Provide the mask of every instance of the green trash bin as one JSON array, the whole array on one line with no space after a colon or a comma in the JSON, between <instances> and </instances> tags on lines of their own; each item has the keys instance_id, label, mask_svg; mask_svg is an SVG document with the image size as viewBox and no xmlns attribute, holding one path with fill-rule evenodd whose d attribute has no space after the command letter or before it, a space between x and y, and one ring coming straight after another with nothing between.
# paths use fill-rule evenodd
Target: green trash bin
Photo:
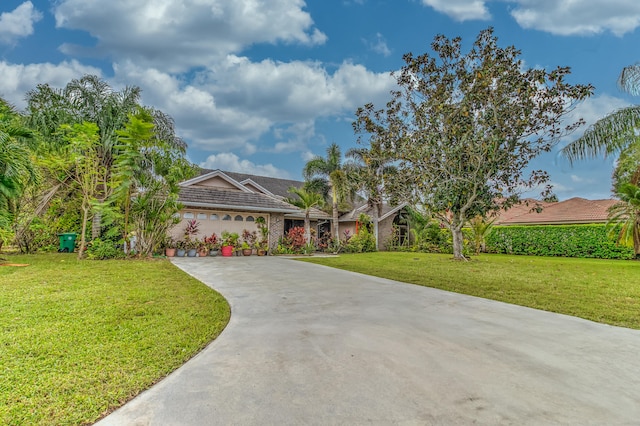
<instances>
[{"instance_id":1,"label":"green trash bin","mask_svg":"<svg viewBox=\"0 0 640 426\"><path fill-rule=\"evenodd\" d=\"M58 234L59 238L59 247L58 252L73 253L75 246L75 241L77 237L77 233L62 233Z\"/></svg>"}]
</instances>

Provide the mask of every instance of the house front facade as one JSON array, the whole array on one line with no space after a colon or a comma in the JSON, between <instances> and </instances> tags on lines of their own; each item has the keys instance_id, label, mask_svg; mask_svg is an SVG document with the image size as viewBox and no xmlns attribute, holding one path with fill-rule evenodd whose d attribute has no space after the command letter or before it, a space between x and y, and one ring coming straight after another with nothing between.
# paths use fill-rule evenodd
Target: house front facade
<instances>
[{"instance_id":1,"label":"house front facade","mask_svg":"<svg viewBox=\"0 0 640 426\"><path fill-rule=\"evenodd\" d=\"M302 187L304 182L215 170L202 170L200 175L180 184L179 200L185 207L179 212L180 222L171 230L171 236L176 240L184 239L184 229L189 221L194 220L198 223L198 232L194 237L201 240L215 232L219 236L225 231L241 234L244 230L259 232L257 218L264 218L269 230L269 247L274 248L290 227L301 225L305 213L285 200L292 195L287 192L290 187ZM331 216L315 208L311 213L312 226L316 228L329 220Z\"/></svg>"}]
</instances>

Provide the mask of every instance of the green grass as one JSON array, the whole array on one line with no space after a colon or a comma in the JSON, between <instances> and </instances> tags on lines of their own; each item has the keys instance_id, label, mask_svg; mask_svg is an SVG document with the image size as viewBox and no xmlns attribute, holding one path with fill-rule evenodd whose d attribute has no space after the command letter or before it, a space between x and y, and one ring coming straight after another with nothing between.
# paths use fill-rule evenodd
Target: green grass
<instances>
[{"instance_id":1,"label":"green grass","mask_svg":"<svg viewBox=\"0 0 640 426\"><path fill-rule=\"evenodd\" d=\"M303 260L315 263L409 283L451 291L574 316L612 325L640 329L640 262L632 261L493 255L482 255L467 262L452 261L452 255L413 253L379 252L370 254L343 255L333 258L311 258Z\"/></svg>"},{"instance_id":2,"label":"green grass","mask_svg":"<svg viewBox=\"0 0 640 426\"><path fill-rule=\"evenodd\" d=\"M8 256L8 262L31 264L26 267L0 266L0 425L42 424L51 425L89 424L121 405L181 365L204 347L220 333L227 324L230 313L228 304L220 295L164 260L130 261L77 261L73 253L24 256Z\"/></svg>"}]
</instances>

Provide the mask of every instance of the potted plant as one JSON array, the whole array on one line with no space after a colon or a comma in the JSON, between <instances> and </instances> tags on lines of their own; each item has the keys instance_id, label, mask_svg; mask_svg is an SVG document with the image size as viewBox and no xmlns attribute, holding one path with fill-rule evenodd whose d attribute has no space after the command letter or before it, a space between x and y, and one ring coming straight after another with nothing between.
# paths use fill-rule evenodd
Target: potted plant
<instances>
[{"instance_id":1,"label":"potted plant","mask_svg":"<svg viewBox=\"0 0 640 426\"><path fill-rule=\"evenodd\" d=\"M209 251L209 256L217 256L220 246L220 241L218 237L214 231L210 236L205 237L204 242L206 244Z\"/></svg>"},{"instance_id":2,"label":"potted plant","mask_svg":"<svg viewBox=\"0 0 640 426\"><path fill-rule=\"evenodd\" d=\"M221 246L222 256L229 257L233 255L233 252L236 246L238 245L239 235L238 233L231 233L227 231L223 231L221 235L222 237L222 241Z\"/></svg>"},{"instance_id":3,"label":"potted plant","mask_svg":"<svg viewBox=\"0 0 640 426\"><path fill-rule=\"evenodd\" d=\"M167 237L165 241L165 255L168 257L174 257L176 254L176 250L177 250L176 246L176 242L174 238L172 237Z\"/></svg>"},{"instance_id":4,"label":"potted plant","mask_svg":"<svg viewBox=\"0 0 640 426\"><path fill-rule=\"evenodd\" d=\"M186 243L184 240L180 240L176 242L176 256L179 257L184 257L186 253Z\"/></svg>"},{"instance_id":5,"label":"potted plant","mask_svg":"<svg viewBox=\"0 0 640 426\"><path fill-rule=\"evenodd\" d=\"M257 235L256 231L251 232L245 228L242 233L242 252L243 256L250 256L256 243Z\"/></svg>"},{"instance_id":6,"label":"potted plant","mask_svg":"<svg viewBox=\"0 0 640 426\"><path fill-rule=\"evenodd\" d=\"M264 217L259 217L256 219L256 223L259 229L261 236L260 240L256 246L256 251L259 256L263 256L267 254L269 247L269 230Z\"/></svg>"},{"instance_id":7,"label":"potted plant","mask_svg":"<svg viewBox=\"0 0 640 426\"><path fill-rule=\"evenodd\" d=\"M263 240L256 244L256 252L258 256L264 256L267 254L268 248L268 242L265 240Z\"/></svg>"},{"instance_id":8,"label":"potted plant","mask_svg":"<svg viewBox=\"0 0 640 426\"><path fill-rule=\"evenodd\" d=\"M209 253L209 247L206 243L205 241L198 241L198 243L197 252L199 257L207 257Z\"/></svg>"},{"instance_id":9,"label":"potted plant","mask_svg":"<svg viewBox=\"0 0 640 426\"><path fill-rule=\"evenodd\" d=\"M198 240L187 237L186 239L185 237L185 246L188 258L189 257L195 257L197 253L197 249L199 244Z\"/></svg>"}]
</instances>

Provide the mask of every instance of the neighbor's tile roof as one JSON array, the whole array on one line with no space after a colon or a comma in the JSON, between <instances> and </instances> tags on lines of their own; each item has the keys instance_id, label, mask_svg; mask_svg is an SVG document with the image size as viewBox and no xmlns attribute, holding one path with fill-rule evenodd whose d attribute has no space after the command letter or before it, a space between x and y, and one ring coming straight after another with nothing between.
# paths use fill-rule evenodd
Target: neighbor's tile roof
<instances>
[{"instance_id":1,"label":"neighbor's tile roof","mask_svg":"<svg viewBox=\"0 0 640 426\"><path fill-rule=\"evenodd\" d=\"M587 200L583 198L576 197L561 202L551 203L543 203L543 208L541 212L531 211L532 205L528 206L521 205L513 207L505 212L501 212L495 224L510 225L557 224L590 223L606 222L608 217L608 209L619 201L614 199L592 200Z\"/></svg>"},{"instance_id":2,"label":"neighbor's tile roof","mask_svg":"<svg viewBox=\"0 0 640 426\"><path fill-rule=\"evenodd\" d=\"M179 201L186 206L193 206L227 209L237 209L253 211L266 211L290 213L299 211L296 207L272 197L258 193L249 193L238 191L222 190L214 188L188 186L180 188Z\"/></svg>"}]
</instances>

